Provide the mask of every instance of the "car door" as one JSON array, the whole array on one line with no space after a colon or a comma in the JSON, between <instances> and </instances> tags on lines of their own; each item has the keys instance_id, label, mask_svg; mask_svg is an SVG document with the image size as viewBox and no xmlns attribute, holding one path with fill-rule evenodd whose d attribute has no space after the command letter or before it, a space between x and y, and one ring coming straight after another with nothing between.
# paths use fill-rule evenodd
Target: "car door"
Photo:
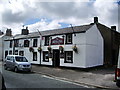
<instances>
[{"instance_id":1,"label":"car door","mask_svg":"<svg viewBox=\"0 0 120 90\"><path fill-rule=\"evenodd\" d=\"M5 62L7 67L10 68L10 56L8 56L7 55L6 60Z\"/></svg>"},{"instance_id":2,"label":"car door","mask_svg":"<svg viewBox=\"0 0 120 90\"><path fill-rule=\"evenodd\" d=\"M10 58L10 64L9 64L11 69L14 69L14 57L12 55Z\"/></svg>"}]
</instances>

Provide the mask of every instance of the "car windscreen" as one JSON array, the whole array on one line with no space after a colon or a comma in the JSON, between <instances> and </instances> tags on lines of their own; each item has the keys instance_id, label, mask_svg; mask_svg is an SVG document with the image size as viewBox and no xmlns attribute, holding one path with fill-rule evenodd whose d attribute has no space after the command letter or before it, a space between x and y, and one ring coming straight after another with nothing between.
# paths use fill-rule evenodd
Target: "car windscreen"
<instances>
[{"instance_id":1,"label":"car windscreen","mask_svg":"<svg viewBox=\"0 0 120 90\"><path fill-rule=\"evenodd\" d=\"M24 57L15 57L16 61L21 62L28 62L28 60Z\"/></svg>"}]
</instances>

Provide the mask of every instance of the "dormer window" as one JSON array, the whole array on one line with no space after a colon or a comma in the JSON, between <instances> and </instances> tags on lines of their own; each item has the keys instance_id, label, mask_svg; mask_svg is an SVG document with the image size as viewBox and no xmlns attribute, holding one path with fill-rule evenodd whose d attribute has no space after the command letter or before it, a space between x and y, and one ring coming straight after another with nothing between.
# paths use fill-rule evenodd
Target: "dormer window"
<instances>
[{"instance_id":1,"label":"dormer window","mask_svg":"<svg viewBox=\"0 0 120 90\"><path fill-rule=\"evenodd\" d=\"M66 34L66 44L72 44L72 34Z\"/></svg>"},{"instance_id":2,"label":"dormer window","mask_svg":"<svg viewBox=\"0 0 120 90\"><path fill-rule=\"evenodd\" d=\"M24 47L29 47L29 40L24 40Z\"/></svg>"}]
</instances>

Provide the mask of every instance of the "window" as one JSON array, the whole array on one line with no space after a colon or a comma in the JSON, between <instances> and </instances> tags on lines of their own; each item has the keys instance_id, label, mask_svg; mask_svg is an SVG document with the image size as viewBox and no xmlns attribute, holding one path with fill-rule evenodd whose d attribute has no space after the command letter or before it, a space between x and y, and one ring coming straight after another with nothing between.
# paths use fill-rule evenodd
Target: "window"
<instances>
[{"instance_id":1,"label":"window","mask_svg":"<svg viewBox=\"0 0 120 90\"><path fill-rule=\"evenodd\" d=\"M16 61L21 62L28 62L28 60L24 57L16 57L18 56L15 57Z\"/></svg>"},{"instance_id":2,"label":"window","mask_svg":"<svg viewBox=\"0 0 120 90\"><path fill-rule=\"evenodd\" d=\"M72 44L72 34L67 34L66 37L66 44Z\"/></svg>"},{"instance_id":3,"label":"window","mask_svg":"<svg viewBox=\"0 0 120 90\"><path fill-rule=\"evenodd\" d=\"M9 56L7 56L7 60L10 60L12 58Z\"/></svg>"},{"instance_id":4,"label":"window","mask_svg":"<svg viewBox=\"0 0 120 90\"><path fill-rule=\"evenodd\" d=\"M24 47L29 47L29 40L24 40Z\"/></svg>"},{"instance_id":5,"label":"window","mask_svg":"<svg viewBox=\"0 0 120 90\"><path fill-rule=\"evenodd\" d=\"M49 37L47 37L49 36L45 37L45 46L48 46L49 44Z\"/></svg>"},{"instance_id":6,"label":"window","mask_svg":"<svg viewBox=\"0 0 120 90\"><path fill-rule=\"evenodd\" d=\"M14 61L14 57L12 55L10 60L13 61Z\"/></svg>"},{"instance_id":7,"label":"window","mask_svg":"<svg viewBox=\"0 0 120 90\"><path fill-rule=\"evenodd\" d=\"M65 59L64 63L73 63L73 52L71 51L66 51L65 54Z\"/></svg>"},{"instance_id":8,"label":"window","mask_svg":"<svg viewBox=\"0 0 120 90\"><path fill-rule=\"evenodd\" d=\"M37 52L33 52L33 61L37 61Z\"/></svg>"},{"instance_id":9,"label":"window","mask_svg":"<svg viewBox=\"0 0 120 90\"><path fill-rule=\"evenodd\" d=\"M10 41L10 48L12 48L12 41Z\"/></svg>"},{"instance_id":10,"label":"window","mask_svg":"<svg viewBox=\"0 0 120 90\"><path fill-rule=\"evenodd\" d=\"M37 47L37 39L33 39L33 47Z\"/></svg>"},{"instance_id":11,"label":"window","mask_svg":"<svg viewBox=\"0 0 120 90\"><path fill-rule=\"evenodd\" d=\"M43 61L45 62L49 62L49 55L47 51L44 51L43 54Z\"/></svg>"},{"instance_id":12,"label":"window","mask_svg":"<svg viewBox=\"0 0 120 90\"><path fill-rule=\"evenodd\" d=\"M9 55L12 55L12 50L10 50L9 53Z\"/></svg>"},{"instance_id":13,"label":"window","mask_svg":"<svg viewBox=\"0 0 120 90\"><path fill-rule=\"evenodd\" d=\"M24 56L24 51L19 51L19 55Z\"/></svg>"},{"instance_id":14,"label":"window","mask_svg":"<svg viewBox=\"0 0 120 90\"><path fill-rule=\"evenodd\" d=\"M5 51L5 59L8 54L8 51Z\"/></svg>"},{"instance_id":15,"label":"window","mask_svg":"<svg viewBox=\"0 0 120 90\"><path fill-rule=\"evenodd\" d=\"M15 50L15 55L18 55L18 50Z\"/></svg>"},{"instance_id":16,"label":"window","mask_svg":"<svg viewBox=\"0 0 120 90\"><path fill-rule=\"evenodd\" d=\"M17 47L19 46L19 40L14 40L14 46Z\"/></svg>"}]
</instances>

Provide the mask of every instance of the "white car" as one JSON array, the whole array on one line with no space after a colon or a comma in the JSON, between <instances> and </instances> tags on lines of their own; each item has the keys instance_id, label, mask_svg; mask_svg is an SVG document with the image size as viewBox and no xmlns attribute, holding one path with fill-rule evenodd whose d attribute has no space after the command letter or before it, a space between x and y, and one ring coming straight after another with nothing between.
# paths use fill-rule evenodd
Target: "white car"
<instances>
[{"instance_id":1,"label":"white car","mask_svg":"<svg viewBox=\"0 0 120 90\"><path fill-rule=\"evenodd\" d=\"M116 83L116 84L119 88L120 86L120 45L119 47L119 51L118 62L116 74L116 80L117 78Z\"/></svg>"},{"instance_id":2,"label":"white car","mask_svg":"<svg viewBox=\"0 0 120 90\"><path fill-rule=\"evenodd\" d=\"M4 63L4 69L7 70L5 69L9 68L15 71L15 72L22 71L27 71L31 72L32 65L31 67L31 65L28 61L24 56L12 55L8 55L5 60Z\"/></svg>"}]
</instances>

